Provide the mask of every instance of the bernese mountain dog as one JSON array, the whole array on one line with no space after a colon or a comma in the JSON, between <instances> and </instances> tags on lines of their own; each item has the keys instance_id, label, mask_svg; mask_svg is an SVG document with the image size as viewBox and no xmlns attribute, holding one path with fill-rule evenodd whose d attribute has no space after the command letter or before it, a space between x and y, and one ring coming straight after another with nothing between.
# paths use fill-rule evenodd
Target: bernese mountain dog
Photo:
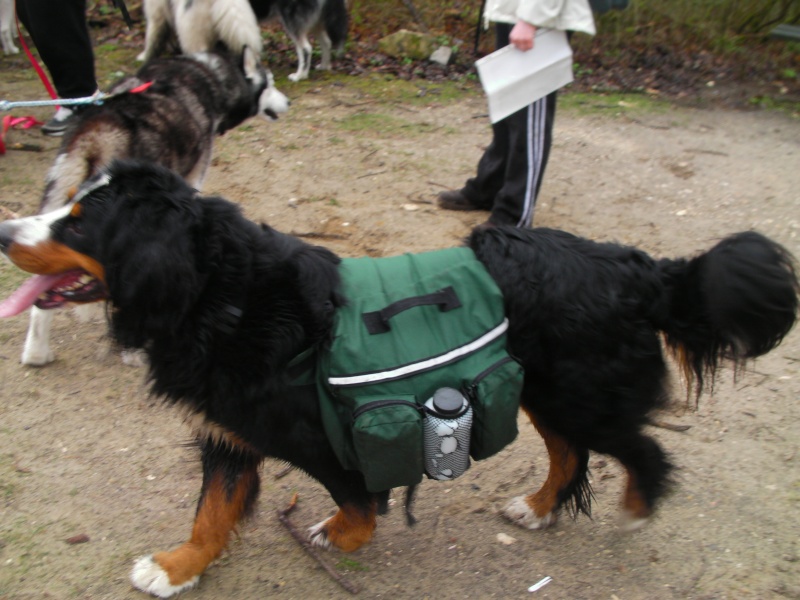
<instances>
[{"instance_id":1,"label":"bernese mountain dog","mask_svg":"<svg viewBox=\"0 0 800 600\"><path fill-rule=\"evenodd\" d=\"M316 389L291 385L290 362L308 348L328 344L336 310L346 302L339 288L338 258L332 252L245 219L237 205L218 197L201 197L180 178L162 167L138 162L118 162L82 186L68 206L49 213L0 223L0 249L21 269L37 274L0 311L8 316L28 305L55 306L65 301L107 300L111 334L122 346L146 350L153 393L189 412L202 459L203 481L191 538L182 546L138 559L131 574L135 587L164 598L190 588L225 547L238 522L252 510L259 491L259 466L265 457L279 458L305 471L327 488L339 511L310 530L311 543L351 552L370 540L387 493L369 493L361 473L342 468L324 432ZM752 230L729 236L697 257L654 260L642 251L611 243L597 243L554 229L478 228L465 241L499 286L505 302L509 350L525 369L521 407L543 438L550 458L550 471L540 491L508 501L502 514L523 527L536 530L553 524L562 509L589 514L591 496L588 471L589 450L615 457L628 474L622 507L634 522L643 523L666 491L672 467L663 449L642 430L653 411L665 403L667 370L663 348L673 351L688 376L688 390L699 395L725 360L737 367L773 349L794 325L798 304L798 283L791 255L779 245Z\"/></svg>"}]
</instances>

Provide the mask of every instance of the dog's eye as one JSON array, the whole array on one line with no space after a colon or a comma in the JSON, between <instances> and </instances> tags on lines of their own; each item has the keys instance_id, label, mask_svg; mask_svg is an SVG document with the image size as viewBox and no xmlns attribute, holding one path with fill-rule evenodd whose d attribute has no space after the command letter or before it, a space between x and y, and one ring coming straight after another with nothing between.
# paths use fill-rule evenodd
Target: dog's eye
<instances>
[{"instance_id":1,"label":"dog's eye","mask_svg":"<svg viewBox=\"0 0 800 600\"><path fill-rule=\"evenodd\" d=\"M72 233L80 235L82 232L82 227L80 221L77 219L70 219L66 225L67 230Z\"/></svg>"}]
</instances>

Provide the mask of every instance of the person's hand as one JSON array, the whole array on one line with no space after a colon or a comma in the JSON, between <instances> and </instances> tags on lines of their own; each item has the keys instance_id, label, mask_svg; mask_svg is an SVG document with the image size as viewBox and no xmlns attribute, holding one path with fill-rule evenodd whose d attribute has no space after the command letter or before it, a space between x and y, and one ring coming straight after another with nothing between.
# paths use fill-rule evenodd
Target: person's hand
<instances>
[{"instance_id":1,"label":"person's hand","mask_svg":"<svg viewBox=\"0 0 800 600\"><path fill-rule=\"evenodd\" d=\"M513 46L522 51L527 51L533 49L536 27L524 21L520 20L515 24L510 33L509 40Z\"/></svg>"}]
</instances>

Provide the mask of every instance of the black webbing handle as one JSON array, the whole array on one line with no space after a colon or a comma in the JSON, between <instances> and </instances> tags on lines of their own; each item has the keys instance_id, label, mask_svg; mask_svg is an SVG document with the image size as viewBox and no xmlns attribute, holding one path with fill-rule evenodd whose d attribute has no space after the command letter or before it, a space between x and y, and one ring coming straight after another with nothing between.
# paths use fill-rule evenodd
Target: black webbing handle
<instances>
[{"instance_id":1,"label":"black webbing handle","mask_svg":"<svg viewBox=\"0 0 800 600\"><path fill-rule=\"evenodd\" d=\"M444 312L460 307L461 303L453 287L449 286L436 292L424 295L411 297L399 300L387 306L381 310L362 314L362 318L369 333L373 335L390 331L390 319L400 313L414 307L430 305L438 305L440 310Z\"/></svg>"}]
</instances>

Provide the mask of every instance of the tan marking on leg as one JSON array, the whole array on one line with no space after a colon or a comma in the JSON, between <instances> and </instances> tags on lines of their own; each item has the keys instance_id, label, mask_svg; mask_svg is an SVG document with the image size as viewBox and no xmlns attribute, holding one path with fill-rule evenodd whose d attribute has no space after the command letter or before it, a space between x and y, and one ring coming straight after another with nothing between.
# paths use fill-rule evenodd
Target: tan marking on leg
<instances>
[{"instance_id":1,"label":"tan marking on leg","mask_svg":"<svg viewBox=\"0 0 800 600\"><path fill-rule=\"evenodd\" d=\"M573 479L578 468L579 460L572 447L565 439L541 424L533 414L525 410L534 426L542 437L546 446L550 460L549 470L547 478L539 491L526 497L526 502L533 510L536 516L542 518L558 509L558 494L567 487Z\"/></svg>"},{"instance_id":2,"label":"tan marking on leg","mask_svg":"<svg viewBox=\"0 0 800 600\"><path fill-rule=\"evenodd\" d=\"M325 522L326 536L330 542L344 552L352 552L371 540L376 524L376 514L377 508L374 501L367 510L347 504L341 506L336 514Z\"/></svg>"},{"instance_id":3,"label":"tan marking on leg","mask_svg":"<svg viewBox=\"0 0 800 600\"><path fill-rule=\"evenodd\" d=\"M627 476L627 482L623 500L623 505L625 510L632 518L639 519L645 519L652 515L652 510L640 493L636 477L633 471L626 468Z\"/></svg>"},{"instance_id":4,"label":"tan marking on leg","mask_svg":"<svg viewBox=\"0 0 800 600\"><path fill-rule=\"evenodd\" d=\"M243 515L249 491L257 480L257 470L242 473L230 497L225 489L222 475L218 474L213 477L201 501L194 524L190 540L172 551L155 554L152 559L167 573L171 585L178 586L202 574L211 562L219 556L226 546L230 535Z\"/></svg>"}]
</instances>

